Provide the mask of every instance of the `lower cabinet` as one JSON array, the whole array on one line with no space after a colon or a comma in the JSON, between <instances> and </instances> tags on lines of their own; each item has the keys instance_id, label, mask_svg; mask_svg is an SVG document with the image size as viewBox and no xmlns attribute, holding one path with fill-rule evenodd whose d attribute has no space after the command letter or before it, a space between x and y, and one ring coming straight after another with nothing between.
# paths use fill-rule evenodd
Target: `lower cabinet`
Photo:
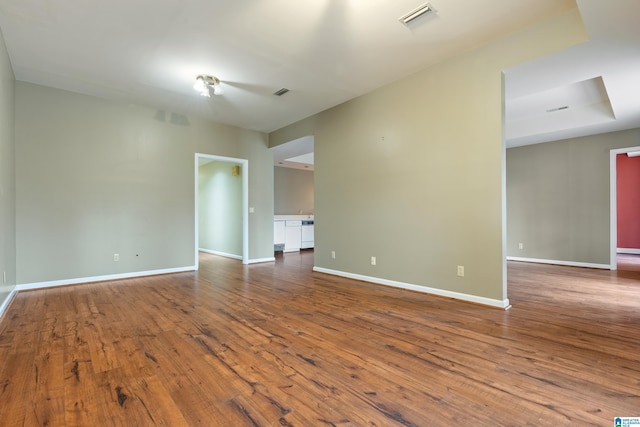
<instances>
[{"instance_id":1,"label":"lower cabinet","mask_svg":"<svg viewBox=\"0 0 640 427\"><path fill-rule=\"evenodd\" d=\"M285 220L285 244L284 251L287 252L295 251L299 251L301 247L301 242L302 236L301 232L302 226L302 220Z\"/></svg>"},{"instance_id":2,"label":"lower cabinet","mask_svg":"<svg viewBox=\"0 0 640 427\"><path fill-rule=\"evenodd\" d=\"M293 252L302 249L309 249L314 248L314 223L313 219L305 219L301 220L293 219L274 219L274 252Z\"/></svg>"},{"instance_id":3,"label":"lower cabinet","mask_svg":"<svg viewBox=\"0 0 640 427\"><path fill-rule=\"evenodd\" d=\"M274 244L277 245L281 244L284 245L285 243L286 238L285 227L285 221L283 220L275 220L274 223Z\"/></svg>"}]
</instances>

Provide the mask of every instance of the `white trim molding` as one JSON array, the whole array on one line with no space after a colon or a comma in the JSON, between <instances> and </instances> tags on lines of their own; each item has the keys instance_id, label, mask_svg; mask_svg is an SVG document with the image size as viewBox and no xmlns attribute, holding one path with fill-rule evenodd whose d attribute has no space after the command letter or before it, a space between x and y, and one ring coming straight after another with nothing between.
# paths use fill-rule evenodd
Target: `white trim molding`
<instances>
[{"instance_id":1,"label":"white trim molding","mask_svg":"<svg viewBox=\"0 0 640 427\"><path fill-rule=\"evenodd\" d=\"M243 260L243 257L241 256L215 251L199 248L199 251L202 252L220 256L239 260ZM275 261L275 257L268 257L266 258L254 259L250 259L244 264L253 264L260 263L271 262Z\"/></svg>"},{"instance_id":2,"label":"white trim molding","mask_svg":"<svg viewBox=\"0 0 640 427\"><path fill-rule=\"evenodd\" d=\"M557 265L566 266L587 268L602 269L610 269L610 265L606 264L586 263L582 262L564 261L558 260L538 259L532 258L514 257L508 256L507 259L508 261L512 261L534 263Z\"/></svg>"},{"instance_id":3,"label":"white trim molding","mask_svg":"<svg viewBox=\"0 0 640 427\"><path fill-rule=\"evenodd\" d=\"M617 253L624 254L630 254L639 255L640 253L640 249L634 248L617 248Z\"/></svg>"},{"instance_id":4,"label":"white trim molding","mask_svg":"<svg viewBox=\"0 0 640 427\"><path fill-rule=\"evenodd\" d=\"M201 252L219 256L229 258L240 260L242 260L242 256L222 252L218 251L210 250L202 248L198 248L199 252Z\"/></svg>"},{"instance_id":5,"label":"white trim molding","mask_svg":"<svg viewBox=\"0 0 640 427\"><path fill-rule=\"evenodd\" d=\"M194 271L196 270L195 266L187 266L189 267L184 267L156 270L146 271L126 273L110 275L89 277L72 279L68 279L53 281L41 282L26 284L20 284L16 285L16 290L20 291L25 290L30 290L47 288L52 287L91 283L105 281L109 281L132 278L185 272Z\"/></svg>"},{"instance_id":6,"label":"white trim molding","mask_svg":"<svg viewBox=\"0 0 640 427\"><path fill-rule=\"evenodd\" d=\"M640 146L636 146L610 150L610 228L610 265L608 268L611 270L617 270L617 187L617 155L635 151L640 151Z\"/></svg>"},{"instance_id":7,"label":"white trim molding","mask_svg":"<svg viewBox=\"0 0 640 427\"><path fill-rule=\"evenodd\" d=\"M273 262L275 261L275 257L269 257L265 258L255 259L250 259L248 262L248 264L252 264L269 262Z\"/></svg>"},{"instance_id":8,"label":"white trim molding","mask_svg":"<svg viewBox=\"0 0 640 427\"><path fill-rule=\"evenodd\" d=\"M473 295L450 291L418 285L378 278L318 267L314 266L312 271L373 283L398 288L455 299L504 309L508 310L511 306L508 299L499 300Z\"/></svg>"},{"instance_id":9,"label":"white trim molding","mask_svg":"<svg viewBox=\"0 0 640 427\"><path fill-rule=\"evenodd\" d=\"M10 292L8 296L0 306L0 318L2 317L5 311L15 296L18 290L17 290L15 286L14 289Z\"/></svg>"},{"instance_id":10,"label":"white trim molding","mask_svg":"<svg viewBox=\"0 0 640 427\"><path fill-rule=\"evenodd\" d=\"M199 153L195 153L194 182L195 182L194 191L194 229L195 233L194 237L195 245L195 270L198 270L199 264L198 254L200 249L199 246L199 182L199 159L209 159L219 161L234 163L238 163L241 165L242 181L242 258L242 264L249 264L249 192L249 160L245 159L221 156Z\"/></svg>"}]
</instances>

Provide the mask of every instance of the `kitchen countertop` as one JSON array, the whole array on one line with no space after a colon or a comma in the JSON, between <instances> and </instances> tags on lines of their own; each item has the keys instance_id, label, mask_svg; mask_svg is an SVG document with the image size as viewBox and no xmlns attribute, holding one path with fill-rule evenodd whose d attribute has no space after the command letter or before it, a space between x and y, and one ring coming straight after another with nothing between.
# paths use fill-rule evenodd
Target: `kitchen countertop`
<instances>
[{"instance_id":1,"label":"kitchen countertop","mask_svg":"<svg viewBox=\"0 0 640 427\"><path fill-rule=\"evenodd\" d=\"M314 219L314 215L274 215L274 220L299 220Z\"/></svg>"}]
</instances>

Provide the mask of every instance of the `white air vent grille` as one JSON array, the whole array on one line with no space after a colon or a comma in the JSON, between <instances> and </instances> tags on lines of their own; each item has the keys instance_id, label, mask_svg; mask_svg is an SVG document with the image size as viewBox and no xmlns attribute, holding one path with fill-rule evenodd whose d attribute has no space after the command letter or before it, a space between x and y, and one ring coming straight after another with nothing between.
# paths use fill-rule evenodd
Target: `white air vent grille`
<instances>
[{"instance_id":1,"label":"white air vent grille","mask_svg":"<svg viewBox=\"0 0 640 427\"><path fill-rule=\"evenodd\" d=\"M290 90L286 88L282 88L277 91L273 93L273 94L277 96L281 96L285 94L290 91Z\"/></svg>"},{"instance_id":2,"label":"white air vent grille","mask_svg":"<svg viewBox=\"0 0 640 427\"><path fill-rule=\"evenodd\" d=\"M567 105L563 106L549 109L546 110L547 113L549 113L564 110L568 109L570 107Z\"/></svg>"}]
</instances>

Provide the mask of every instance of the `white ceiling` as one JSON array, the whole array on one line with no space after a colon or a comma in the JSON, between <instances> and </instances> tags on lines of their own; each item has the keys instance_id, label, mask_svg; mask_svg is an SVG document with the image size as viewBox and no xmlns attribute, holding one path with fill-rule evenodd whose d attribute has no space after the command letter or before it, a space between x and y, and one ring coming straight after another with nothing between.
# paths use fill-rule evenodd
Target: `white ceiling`
<instances>
[{"instance_id":1,"label":"white ceiling","mask_svg":"<svg viewBox=\"0 0 640 427\"><path fill-rule=\"evenodd\" d=\"M272 148L274 160L274 166L307 170L314 171L314 136L306 136L277 146Z\"/></svg>"},{"instance_id":2,"label":"white ceiling","mask_svg":"<svg viewBox=\"0 0 640 427\"><path fill-rule=\"evenodd\" d=\"M437 13L408 27L397 22L399 17L423 4L425 0L159 0L77 0L0 0L0 24L17 80L133 103L261 131L269 132L363 94L434 64L575 7L575 0L430 0ZM582 108L607 126L594 128L592 119L582 120L574 118L571 127L590 132L617 126L638 127L640 90L637 82L640 68L639 45L640 0L577 0L591 40L562 53L506 70L507 129L516 127L516 137L507 136L510 144L541 142L553 135L570 135L568 129L548 127L538 108L549 108L537 101L528 112L525 100L555 95L554 104L571 106L553 114L566 115ZM198 74L212 74L222 79L225 95L202 98L191 88ZM292 91L279 98L272 93L284 86ZM517 116L509 116L510 106L519 104ZM580 96L580 108L573 101L571 94ZM539 120L533 128L528 120ZM595 112L585 107L594 104ZM518 120L520 127L508 122ZM586 80L583 85L568 86Z\"/></svg>"},{"instance_id":3,"label":"white ceiling","mask_svg":"<svg viewBox=\"0 0 640 427\"><path fill-rule=\"evenodd\" d=\"M640 127L640 0L576 0L590 41L545 57L505 70L505 84L506 136L507 147L517 146ZM555 110L565 106L569 108Z\"/></svg>"}]
</instances>

